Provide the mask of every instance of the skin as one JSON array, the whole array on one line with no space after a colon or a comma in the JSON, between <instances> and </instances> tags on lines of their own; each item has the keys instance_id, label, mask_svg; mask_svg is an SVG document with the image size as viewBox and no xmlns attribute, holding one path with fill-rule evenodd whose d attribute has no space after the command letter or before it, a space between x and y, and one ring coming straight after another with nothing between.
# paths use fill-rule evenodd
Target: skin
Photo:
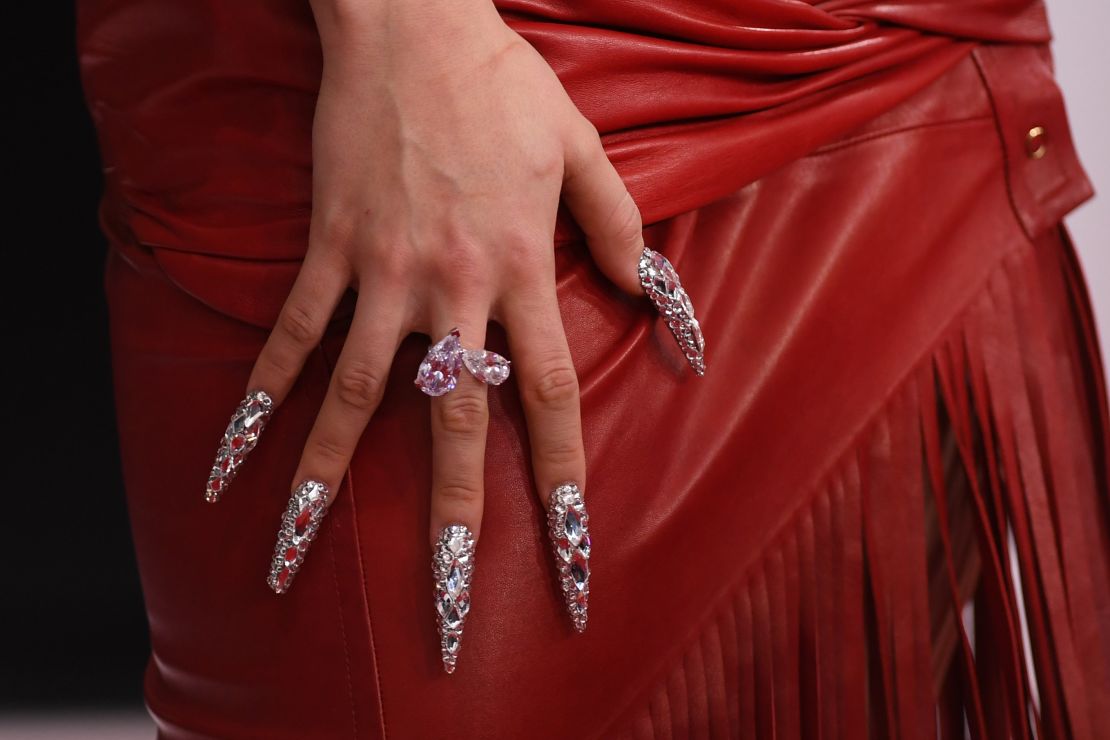
<instances>
[{"instance_id":1,"label":"skin","mask_svg":"<svg viewBox=\"0 0 1110 740\"><path fill-rule=\"evenodd\" d=\"M264 388L280 406L319 340L345 288L354 286L359 296L351 327L289 490L310 477L327 483L333 501L359 439L379 403L398 344L413 331L437 341L457 324L464 347L484 347L487 320L505 327L531 444L536 490L546 508L548 492L562 481L586 482L578 382L561 321L555 286L553 234L560 195L585 233L591 255L605 275L630 295L642 295L635 265L644 246L640 214L603 149L596 128L577 109L542 55L504 23L490 0L383 0L351 2L315 0L312 5L323 47L324 67L313 127L313 208L307 253L296 282L250 376L247 388ZM462 522L479 538L483 508L483 469L488 417L487 387L464 370L454 391L429 399L433 437L430 545L445 525Z\"/></svg>"}]
</instances>

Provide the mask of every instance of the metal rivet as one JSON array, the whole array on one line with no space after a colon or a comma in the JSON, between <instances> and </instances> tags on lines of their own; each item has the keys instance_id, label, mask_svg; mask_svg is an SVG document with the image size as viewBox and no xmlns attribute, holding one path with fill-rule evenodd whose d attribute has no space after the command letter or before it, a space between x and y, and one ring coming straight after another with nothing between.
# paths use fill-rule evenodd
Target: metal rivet
<instances>
[{"instance_id":1,"label":"metal rivet","mask_svg":"<svg viewBox=\"0 0 1110 740\"><path fill-rule=\"evenodd\" d=\"M1030 128L1026 135L1025 142L1027 155L1033 159L1039 159L1046 153L1045 130L1043 126L1038 125Z\"/></svg>"}]
</instances>

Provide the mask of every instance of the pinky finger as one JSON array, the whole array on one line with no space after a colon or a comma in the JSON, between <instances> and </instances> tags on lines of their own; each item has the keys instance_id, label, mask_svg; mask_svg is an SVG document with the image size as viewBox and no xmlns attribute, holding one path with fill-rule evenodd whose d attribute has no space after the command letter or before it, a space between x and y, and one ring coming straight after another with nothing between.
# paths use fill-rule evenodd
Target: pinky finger
<instances>
[{"instance_id":1,"label":"pinky finger","mask_svg":"<svg viewBox=\"0 0 1110 740\"><path fill-rule=\"evenodd\" d=\"M330 255L330 250L310 249L272 330L255 363L247 384L246 393L232 414L218 445L213 464L209 472L205 493L206 501L215 503L223 496L248 455L254 448L274 409L282 403L300 373L309 354L319 342L340 298L349 283L349 272L344 262Z\"/></svg>"}]
</instances>

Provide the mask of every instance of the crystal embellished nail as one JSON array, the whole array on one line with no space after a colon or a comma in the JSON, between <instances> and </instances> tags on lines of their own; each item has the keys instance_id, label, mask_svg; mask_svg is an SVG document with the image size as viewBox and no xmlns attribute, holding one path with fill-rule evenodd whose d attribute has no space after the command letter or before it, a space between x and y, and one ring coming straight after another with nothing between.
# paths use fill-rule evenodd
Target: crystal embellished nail
<instances>
[{"instance_id":1,"label":"crystal embellished nail","mask_svg":"<svg viewBox=\"0 0 1110 740\"><path fill-rule=\"evenodd\" d=\"M414 383L428 396L441 396L455 388L462 365L462 349L459 341L460 333L458 328L454 326L444 338L430 347L419 367Z\"/></svg>"},{"instance_id":2,"label":"crystal embellished nail","mask_svg":"<svg viewBox=\"0 0 1110 740\"><path fill-rule=\"evenodd\" d=\"M285 593L290 587L294 577L299 570L311 543L315 539L321 522L328 510L327 501L328 488L323 482L308 480L301 483L291 496L283 516L271 564L268 583L277 594Z\"/></svg>"},{"instance_id":3,"label":"crystal embellished nail","mask_svg":"<svg viewBox=\"0 0 1110 740\"><path fill-rule=\"evenodd\" d=\"M433 556L432 567L435 583L434 596L443 665L447 673L453 673L459 652L464 622L470 607L470 586L475 560L475 540L469 528L461 524L453 524L444 528L438 538Z\"/></svg>"},{"instance_id":4,"label":"crystal embellished nail","mask_svg":"<svg viewBox=\"0 0 1110 740\"><path fill-rule=\"evenodd\" d=\"M274 408L272 398L263 390L253 390L248 393L235 410L221 440L206 486L205 499L210 502L217 502L234 478L249 452L253 450Z\"/></svg>"},{"instance_id":5,"label":"crystal embellished nail","mask_svg":"<svg viewBox=\"0 0 1110 740\"><path fill-rule=\"evenodd\" d=\"M662 315L692 368L701 377L705 372L704 348L705 344L700 324L694 314L694 309L689 296L682 286L678 275L670 261L664 255L644 246L638 265L641 287L652 301L658 312Z\"/></svg>"},{"instance_id":6,"label":"crystal embellished nail","mask_svg":"<svg viewBox=\"0 0 1110 740\"><path fill-rule=\"evenodd\" d=\"M576 483L568 482L558 486L551 492L548 510L548 529L554 552L558 575L567 610L576 630L581 633L586 629L589 586L591 540L587 528L588 519L582 494Z\"/></svg>"}]
</instances>

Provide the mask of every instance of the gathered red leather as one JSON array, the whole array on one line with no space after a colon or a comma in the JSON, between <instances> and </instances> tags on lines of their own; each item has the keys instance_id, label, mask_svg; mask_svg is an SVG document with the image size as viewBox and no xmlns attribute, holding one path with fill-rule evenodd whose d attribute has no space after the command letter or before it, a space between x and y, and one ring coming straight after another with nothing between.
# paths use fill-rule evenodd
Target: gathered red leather
<instances>
[{"instance_id":1,"label":"gathered red leather","mask_svg":"<svg viewBox=\"0 0 1110 740\"><path fill-rule=\"evenodd\" d=\"M561 312L580 381L593 547L589 628L578 636L565 623L529 465L527 437L513 377L490 398L485 511L463 647L455 674L441 673L426 539L431 446L426 399L410 385L429 338L411 334L396 354L388 387L294 590L277 598L264 583L275 530L357 297L347 294L324 340L227 497L215 507L201 497L211 453L304 258L311 210L311 123L321 68L320 45L308 3L78 0L81 77L106 168L100 221L111 243L106 272L123 468L153 647L143 691L162 738L962 737L992 737L1099 738L1107 731L1098 710L1110 700L1110 417L1086 285L1061 217L1094 193L1074 149L1053 68L1044 3L1025 0L838 2L771 0L496 2L502 17L548 60L578 107L591 121L643 215L645 242L673 261L696 305L707 342L705 378L692 375L648 301L625 297L594 268L574 220L561 208L554 238ZM503 331L491 325L487 348L508 355ZM1043 127L1044 156L1031 156L1030 129Z\"/></svg>"}]
</instances>

